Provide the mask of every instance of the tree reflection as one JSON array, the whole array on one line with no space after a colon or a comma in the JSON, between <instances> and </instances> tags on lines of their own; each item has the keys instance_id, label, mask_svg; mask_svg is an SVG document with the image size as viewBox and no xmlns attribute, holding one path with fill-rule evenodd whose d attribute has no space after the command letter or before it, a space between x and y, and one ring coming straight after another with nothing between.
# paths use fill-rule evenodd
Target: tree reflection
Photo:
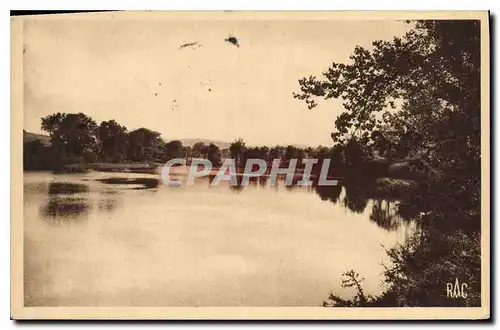
<instances>
[{"instance_id":1,"label":"tree reflection","mask_svg":"<svg viewBox=\"0 0 500 330\"><path fill-rule=\"evenodd\" d=\"M262 187L266 186L269 178L269 177L264 175L259 177L259 185Z\"/></svg>"},{"instance_id":2,"label":"tree reflection","mask_svg":"<svg viewBox=\"0 0 500 330\"><path fill-rule=\"evenodd\" d=\"M373 201L372 211L370 216L370 220L376 223L380 227L388 231L397 230L400 226L402 222L401 217L397 213L397 206L396 202L385 199L378 199Z\"/></svg>"},{"instance_id":3,"label":"tree reflection","mask_svg":"<svg viewBox=\"0 0 500 330\"><path fill-rule=\"evenodd\" d=\"M51 182L48 188L49 199L46 205L42 207L40 212L46 219L59 219L68 220L77 219L88 214L90 207L88 199L84 197L89 189L87 185L81 184L62 182Z\"/></svg>"},{"instance_id":4,"label":"tree reflection","mask_svg":"<svg viewBox=\"0 0 500 330\"><path fill-rule=\"evenodd\" d=\"M159 179L146 177L134 178L110 177L112 178L99 179L95 180L103 183L113 185L130 185L137 186L130 189L136 190L149 189L156 189L159 185Z\"/></svg>"},{"instance_id":5,"label":"tree reflection","mask_svg":"<svg viewBox=\"0 0 500 330\"><path fill-rule=\"evenodd\" d=\"M257 177L249 177L249 184L256 186L257 186L258 182L259 182L259 178Z\"/></svg>"},{"instance_id":6,"label":"tree reflection","mask_svg":"<svg viewBox=\"0 0 500 330\"><path fill-rule=\"evenodd\" d=\"M323 201L329 201L333 203L337 203L339 201L341 192L342 190L342 186L343 185L339 184L335 186L316 186L315 189L316 192Z\"/></svg>"},{"instance_id":7,"label":"tree reflection","mask_svg":"<svg viewBox=\"0 0 500 330\"><path fill-rule=\"evenodd\" d=\"M41 212L44 217L48 219L71 220L79 219L87 215L90 209L90 205L88 199L82 198L69 197L65 196L66 197L54 197L50 198L46 205L42 208Z\"/></svg>"},{"instance_id":8,"label":"tree reflection","mask_svg":"<svg viewBox=\"0 0 500 330\"><path fill-rule=\"evenodd\" d=\"M396 230L406 221L411 218L410 213L405 208L406 203L398 201L392 196L381 196L372 182L344 181L335 186L328 186L314 185L314 192L324 201L328 201L340 205L353 212L358 213L362 213L366 211L369 201L374 201L370 211L369 219L375 223L380 227L389 231ZM344 195L342 197L342 191L344 191Z\"/></svg>"},{"instance_id":9,"label":"tree reflection","mask_svg":"<svg viewBox=\"0 0 500 330\"><path fill-rule=\"evenodd\" d=\"M87 217L92 208L92 203L88 196L89 188L87 184L59 182L53 182L49 184L47 193L49 197L45 205L41 205L40 213L45 219L50 220L55 223L67 221L80 220ZM116 199L109 195L114 195L116 191L104 191L100 193L108 196L97 200L97 207L99 211L109 212L115 209L116 205Z\"/></svg>"},{"instance_id":10,"label":"tree reflection","mask_svg":"<svg viewBox=\"0 0 500 330\"><path fill-rule=\"evenodd\" d=\"M89 189L87 185L83 184L72 183L64 182L51 182L48 189L48 193L49 195L70 194L68 195L79 193L88 192Z\"/></svg>"},{"instance_id":11,"label":"tree reflection","mask_svg":"<svg viewBox=\"0 0 500 330\"><path fill-rule=\"evenodd\" d=\"M368 203L369 198L367 192L367 186L359 184L345 184L345 191L346 193L343 202L344 206L350 210L357 213L363 213Z\"/></svg>"},{"instance_id":12,"label":"tree reflection","mask_svg":"<svg viewBox=\"0 0 500 330\"><path fill-rule=\"evenodd\" d=\"M298 180L293 180L291 185L286 185L284 177L279 177L275 185L268 187L271 189L290 191L296 189L305 189L309 191L313 190L318 195L321 200L331 202L347 209L352 212L359 214L366 213L367 217L381 228L390 231L397 230L407 220L405 215L411 215L405 208L406 203L395 198L394 194L389 193L385 194L378 189L374 180L357 180L343 181L331 186L319 185L317 180L313 180L312 186L305 188L298 185ZM249 186L258 186L262 187L267 186L269 176L249 177ZM229 185L230 189L235 192L240 192L246 187L242 185L242 176L237 176L237 185ZM213 182L215 175L209 175L209 183ZM366 210L370 201L372 201L371 209Z\"/></svg>"}]
</instances>

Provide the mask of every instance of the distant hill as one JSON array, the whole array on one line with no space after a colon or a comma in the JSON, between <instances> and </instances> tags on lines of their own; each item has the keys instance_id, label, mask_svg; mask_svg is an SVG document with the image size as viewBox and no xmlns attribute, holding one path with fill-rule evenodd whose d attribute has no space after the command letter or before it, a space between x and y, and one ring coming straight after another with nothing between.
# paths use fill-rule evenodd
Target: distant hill
<instances>
[{"instance_id":1,"label":"distant hill","mask_svg":"<svg viewBox=\"0 0 500 330\"><path fill-rule=\"evenodd\" d=\"M204 144L208 145L211 143L215 144L220 149L222 149L229 148L230 144L229 142L221 141L217 140L203 139L197 138L194 138L190 139L176 139L181 142L183 146L187 146L191 147L195 144L199 142L203 142ZM171 139L167 142L172 141Z\"/></svg>"},{"instance_id":2,"label":"distant hill","mask_svg":"<svg viewBox=\"0 0 500 330\"><path fill-rule=\"evenodd\" d=\"M24 143L31 142L37 140L39 140L42 144L46 146L50 146L50 136L39 134L27 132L24 129L23 132L23 139Z\"/></svg>"}]
</instances>

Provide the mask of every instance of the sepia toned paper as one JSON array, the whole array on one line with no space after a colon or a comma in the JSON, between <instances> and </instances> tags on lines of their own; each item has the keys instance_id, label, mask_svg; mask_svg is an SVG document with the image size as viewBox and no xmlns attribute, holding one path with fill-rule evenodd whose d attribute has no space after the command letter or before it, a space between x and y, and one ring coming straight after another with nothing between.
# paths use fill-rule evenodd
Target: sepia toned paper
<instances>
[{"instance_id":1,"label":"sepia toned paper","mask_svg":"<svg viewBox=\"0 0 500 330\"><path fill-rule=\"evenodd\" d=\"M12 117L11 316L15 319L300 319L488 319L490 314L489 29L488 12L227 12L121 12L24 16L12 18L11 63ZM381 154L371 133L365 150L371 150L364 165L344 160L341 170L330 166L327 177L339 181L339 185L288 186L281 176L273 186L270 171L246 186L239 181L245 164L238 165L238 184L211 185L224 159L232 159L232 147L240 138L246 144L236 158L259 158L249 153L265 146L269 167L272 150L280 150L282 158L314 158L343 143L332 136L347 105L333 93L325 101L323 91L307 90L307 77L323 80L333 63L352 65L358 44L370 53L376 40L391 42L412 30L417 21L478 22L477 35L469 36L480 45L477 54L464 52L462 62L444 57L445 63L462 63L455 77L438 80L466 91L470 97L446 90L458 104L427 105L417 91L412 91L422 108L437 106L409 118L423 125L445 122L455 135L445 136L438 129L427 145ZM421 189L444 168L465 172L453 162L439 165L436 154L457 135L456 150L481 150L477 168L469 168L472 185L463 188L467 197L475 181L480 182L480 196L456 204L456 211L426 204L406 221L398 212L403 204L421 208L412 194L414 182ZM399 280L405 287L391 289L398 298L379 299L388 289L383 273L391 264L388 251L419 237L419 220L439 213L475 220L458 226L460 235L449 234L453 219L443 219L443 263L417 259L411 251L406 253L408 267L429 267L424 279ZM210 145L217 153L217 163L208 176L197 178L188 186L189 167L176 177L184 181L180 187L167 186L162 168L176 146L171 141L181 141L179 156L189 162L196 158L211 159ZM99 141L75 142L68 136L91 126L66 128L65 135L42 127L43 118L57 113L82 114L96 122L92 132ZM342 287L349 269L357 273L364 295L358 307L329 307L329 294L349 301L359 293L355 285ZM469 117L480 122L480 141L460 137L466 129L452 125L463 104ZM435 162L419 177L398 170L399 163L416 163L422 153ZM405 75L405 68L423 64L403 54L404 50L384 60L398 68L392 79ZM112 120L127 129L119 148L116 134L104 141L103 122ZM441 292L449 295L449 302L432 289L428 292L411 283L430 283L456 269L456 274L443 280ZM462 85L460 72L479 62L479 80L471 85L472 78ZM381 158L391 171L376 175L360 173ZM144 141L142 128L160 133L154 151ZM392 128L359 128L370 133L380 129L387 143ZM68 152L72 143L92 147L77 150L79 158ZM351 88L368 89L360 80L351 80ZM442 182L442 195L434 200L441 201L450 193ZM397 111L405 101L402 95L393 105ZM370 95L361 95L353 102L370 101ZM202 142L206 148L195 155L195 145ZM476 108L466 104L479 95ZM424 71L425 79L434 79L430 71ZM457 177L448 173L451 186ZM445 90L438 84L430 92ZM396 186L390 196L385 187ZM378 71L367 71L366 80ZM362 140L355 130L350 136ZM348 147L340 152L347 159ZM415 84L423 82L411 76ZM375 118L381 120L384 109Z\"/></svg>"}]
</instances>

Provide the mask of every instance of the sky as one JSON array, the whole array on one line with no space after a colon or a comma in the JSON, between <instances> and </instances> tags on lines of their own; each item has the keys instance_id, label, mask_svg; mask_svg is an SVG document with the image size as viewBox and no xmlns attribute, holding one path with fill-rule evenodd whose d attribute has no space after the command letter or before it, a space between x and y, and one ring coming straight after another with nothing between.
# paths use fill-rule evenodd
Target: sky
<instances>
[{"instance_id":1,"label":"sky","mask_svg":"<svg viewBox=\"0 0 500 330\"><path fill-rule=\"evenodd\" d=\"M165 140L184 138L204 138L230 142L241 137L250 145L333 145L329 134L333 131L335 118L342 112L341 101L333 100L321 102L317 108L309 110L303 101L293 98L292 92L299 92L298 79L311 75L319 75L333 62L348 63L355 45L370 47L374 40L388 40L404 34L409 28L408 24L393 20L362 21L348 20L222 19L206 18L188 19L172 16L166 19L156 16L151 19L100 19L98 15L93 19L71 19L64 15L53 18L26 20L23 28L24 116L24 130L40 134L41 117L58 112L74 113L82 112L92 117L97 122L113 119L131 130L144 127L160 132ZM224 40L232 35L238 39L239 47ZM182 44L198 41L197 46L178 49Z\"/></svg>"}]
</instances>

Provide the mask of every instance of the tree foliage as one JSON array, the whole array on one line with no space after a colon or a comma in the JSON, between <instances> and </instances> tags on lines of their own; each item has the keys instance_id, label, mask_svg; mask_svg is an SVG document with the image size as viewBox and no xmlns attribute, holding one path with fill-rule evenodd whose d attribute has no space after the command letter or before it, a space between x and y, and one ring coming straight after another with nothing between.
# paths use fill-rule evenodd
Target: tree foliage
<instances>
[{"instance_id":1,"label":"tree foliage","mask_svg":"<svg viewBox=\"0 0 500 330\"><path fill-rule=\"evenodd\" d=\"M174 140L165 144L165 149L164 153L165 157L165 160L168 160L176 158L182 158L184 155L184 151L182 143L178 140Z\"/></svg>"},{"instance_id":2,"label":"tree foliage","mask_svg":"<svg viewBox=\"0 0 500 330\"><path fill-rule=\"evenodd\" d=\"M428 178L412 196L401 202L402 207L411 205L419 222L420 234L408 243L388 251L392 263L384 274L390 289L375 301L380 304L397 306L460 305L479 305L480 251L478 237L481 223L480 204L480 146L480 22L468 20L427 21L411 22L413 28L402 37L396 37L391 41L374 41L372 49L356 46L349 63L333 63L320 78L311 76L299 80L301 91L293 96L305 101L310 109L316 107L318 98L342 100L343 111L335 121L335 130L331 135L334 142L342 147L354 166L377 154L392 159L419 159L430 168ZM456 276L467 281L474 288L468 299L457 301L443 297L445 283Z\"/></svg>"},{"instance_id":3,"label":"tree foliage","mask_svg":"<svg viewBox=\"0 0 500 330\"><path fill-rule=\"evenodd\" d=\"M106 161L117 162L126 159L129 143L127 128L118 124L115 120L102 121L98 129L98 136L100 144L100 160Z\"/></svg>"},{"instance_id":4,"label":"tree foliage","mask_svg":"<svg viewBox=\"0 0 500 330\"><path fill-rule=\"evenodd\" d=\"M149 162L154 161L158 154L158 147L160 139L160 133L150 130L146 128L140 128L130 132L128 136L129 138L129 154L128 156L129 160L136 162Z\"/></svg>"},{"instance_id":5,"label":"tree foliage","mask_svg":"<svg viewBox=\"0 0 500 330\"><path fill-rule=\"evenodd\" d=\"M212 166L219 166L221 162L221 154L220 150L218 146L212 143L210 143L207 149L207 158L212 164Z\"/></svg>"},{"instance_id":6,"label":"tree foliage","mask_svg":"<svg viewBox=\"0 0 500 330\"><path fill-rule=\"evenodd\" d=\"M229 148L231 157L234 159L237 165L241 162L244 153L246 148L244 140L240 138L231 143Z\"/></svg>"},{"instance_id":7,"label":"tree foliage","mask_svg":"<svg viewBox=\"0 0 500 330\"><path fill-rule=\"evenodd\" d=\"M56 155L63 162L72 162L76 161L82 157L87 160L93 160L95 156L98 143L97 134L97 125L93 119L82 113L71 114L57 113L52 115L42 118L42 129L46 131L50 134L52 146L58 151Z\"/></svg>"}]
</instances>

